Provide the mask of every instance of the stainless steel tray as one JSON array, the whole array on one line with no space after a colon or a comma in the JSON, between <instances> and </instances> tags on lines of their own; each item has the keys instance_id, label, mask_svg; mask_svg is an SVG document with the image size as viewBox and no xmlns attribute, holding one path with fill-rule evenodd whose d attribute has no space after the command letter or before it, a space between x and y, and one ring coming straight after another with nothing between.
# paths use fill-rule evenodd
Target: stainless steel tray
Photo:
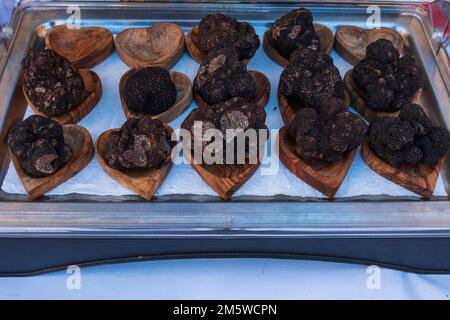
<instances>
[{"instance_id":1,"label":"stainless steel tray","mask_svg":"<svg viewBox=\"0 0 450 320\"><path fill-rule=\"evenodd\" d=\"M223 202L214 197L176 195L160 197L153 202L143 202L136 197L89 196L80 194L47 197L30 203L24 196L11 195L1 192L0 197L0 256L7 257L0 261L0 274L29 273L70 263L127 258L138 256L170 256L182 254L215 254L304 256L325 259L343 259L347 261L377 261L384 264L424 271L445 272L450 271L450 253L441 252L436 242L424 249L429 240L439 239L441 246L450 244L450 203L447 197L433 198L427 201L387 196L348 198L332 202L281 196L267 197L241 197L229 202ZM192 26L208 13L223 12L244 20L269 26L277 17L295 8L299 4L285 3L234 4L230 3L172 3L62 2L28 2L16 10L13 22L15 32L11 41L4 68L0 69L0 185L3 181L9 162L5 141L7 133L12 123L23 117L26 105L19 86L21 74L20 63L29 47L42 45L43 31L53 24L66 19L68 5L80 6L83 24L107 26L114 34L131 24L168 20L179 23L183 26ZM417 58L427 78L422 101L435 121L450 129L450 70L448 57L443 49L436 55L428 13L421 5L378 2L382 15L382 24L398 29L405 35L412 52ZM346 3L304 4L314 12L315 20L334 26L347 24L366 25L368 3ZM108 240L115 243L122 240L119 251L101 254L102 248L85 255L64 253L63 246L71 241L81 241L81 247L90 241L93 247ZM449 159L445 159L441 173L448 194L450 184ZM39 249L44 255L38 264L31 254ZM139 240L141 244L133 243L133 251L124 244L126 240ZM50 258L47 251L58 252ZM408 242L410 238L424 243ZM373 248L373 256L366 253Z\"/></svg>"}]
</instances>

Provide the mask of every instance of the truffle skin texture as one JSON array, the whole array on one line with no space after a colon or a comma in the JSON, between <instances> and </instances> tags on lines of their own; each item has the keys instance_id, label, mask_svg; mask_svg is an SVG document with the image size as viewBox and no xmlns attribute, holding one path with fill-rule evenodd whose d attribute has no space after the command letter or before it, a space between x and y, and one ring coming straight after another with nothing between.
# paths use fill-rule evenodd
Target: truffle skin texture
<instances>
[{"instance_id":1,"label":"truffle skin texture","mask_svg":"<svg viewBox=\"0 0 450 320\"><path fill-rule=\"evenodd\" d=\"M130 76L125 84L125 100L128 107L134 111L150 115L158 115L170 109L176 103L177 92L176 88L170 77L170 73L165 69L158 67L145 67Z\"/></svg>"},{"instance_id":2,"label":"truffle skin texture","mask_svg":"<svg viewBox=\"0 0 450 320\"><path fill-rule=\"evenodd\" d=\"M59 55L54 51L49 49L45 49L40 51L31 50L22 62L24 74L24 89L29 100L32 102L36 109L48 116L59 116L77 107L81 102L83 94L85 89L83 80L77 69L65 58Z\"/></svg>"},{"instance_id":3,"label":"truffle skin texture","mask_svg":"<svg viewBox=\"0 0 450 320\"><path fill-rule=\"evenodd\" d=\"M161 121L147 117L140 119L132 118L124 123L119 131L112 132L105 145L104 157L107 165L118 170L159 168L167 162L170 155L173 143L170 139L169 131L165 128Z\"/></svg>"},{"instance_id":4,"label":"truffle skin texture","mask_svg":"<svg viewBox=\"0 0 450 320\"><path fill-rule=\"evenodd\" d=\"M404 104L409 104L416 93L423 85L423 78L420 70L411 56L405 56L400 59L398 50L394 48L390 40L380 39L368 45L366 52L366 57L356 64L353 70L353 78L357 86L363 93L366 106L373 111L394 112L399 110Z\"/></svg>"},{"instance_id":5,"label":"truffle skin texture","mask_svg":"<svg viewBox=\"0 0 450 320\"><path fill-rule=\"evenodd\" d=\"M283 71L280 77L281 92L286 97L300 102L300 104L306 107L311 107L317 110L322 102L332 97L336 97L343 100L344 96L344 83L337 68L333 64L333 59L328 54L307 48L301 48L293 53L286 68Z\"/></svg>"},{"instance_id":6,"label":"truffle skin texture","mask_svg":"<svg viewBox=\"0 0 450 320\"><path fill-rule=\"evenodd\" d=\"M64 143L63 128L59 123L47 117L36 115L32 115L12 128L8 136L8 144L11 151L18 160L21 167L29 176L38 178L51 175L63 166L72 157L72 152L69 146Z\"/></svg>"},{"instance_id":7,"label":"truffle skin texture","mask_svg":"<svg viewBox=\"0 0 450 320\"><path fill-rule=\"evenodd\" d=\"M311 13L308 9L300 8L301 9L294 10L288 13L277 20L275 22L270 30L270 37L269 39L271 44L278 52L278 53L287 58L297 49L301 47L309 48L315 50L320 50L320 40L314 29L313 21L313 17Z\"/></svg>"},{"instance_id":8,"label":"truffle skin texture","mask_svg":"<svg viewBox=\"0 0 450 320\"><path fill-rule=\"evenodd\" d=\"M235 50L231 48L221 48L210 53L200 67L194 80L194 87L208 104L215 104L223 102L235 97L240 97L248 102L255 98L256 94L256 84L251 74L247 72L247 68L245 64L239 61L238 56Z\"/></svg>"},{"instance_id":9,"label":"truffle skin texture","mask_svg":"<svg viewBox=\"0 0 450 320\"><path fill-rule=\"evenodd\" d=\"M450 147L450 134L447 129L434 126L431 121L425 114L420 106L412 104L403 106L398 117L378 117L370 124L369 133L369 145L376 155L388 163L396 167L400 167L404 164L417 164L419 163L430 166L434 166L446 153Z\"/></svg>"},{"instance_id":10,"label":"truffle skin texture","mask_svg":"<svg viewBox=\"0 0 450 320\"><path fill-rule=\"evenodd\" d=\"M361 144L367 132L367 125L361 117L347 111L343 108L334 108L332 113L327 107L331 106L335 107L340 105L331 97L332 101L325 100L322 104L320 110L327 110L327 113L319 112L312 108L304 108L297 112L292 122L289 124L288 131L290 137L295 143L295 151L297 155L307 161L325 161L329 162L338 161L342 159L347 151L353 150Z\"/></svg>"},{"instance_id":11,"label":"truffle skin texture","mask_svg":"<svg viewBox=\"0 0 450 320\"><path fill-rule=\"evenodd\" d=\"M260 45L260 41L253 27L248 22L238 22L235 18L223 15L224 14L210 14L201 20L199 26L199 33L193 36L192 40L205 54L209 54L213 50L221 48L234 48L237 52L240 59L251 59Z\"/></svg>"}]
</instances>

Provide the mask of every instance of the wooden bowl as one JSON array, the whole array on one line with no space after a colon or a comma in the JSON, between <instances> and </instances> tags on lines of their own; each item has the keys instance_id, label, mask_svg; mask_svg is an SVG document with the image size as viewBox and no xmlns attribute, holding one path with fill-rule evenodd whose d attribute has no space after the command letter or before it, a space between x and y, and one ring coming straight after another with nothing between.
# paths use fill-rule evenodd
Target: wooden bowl
<instances>
[{"instance_id":1,"label":"wooden bowl","mask_svg":"<svg viewBox=\"0 0 450 320\"><path fill-rule=\"evenodd\" d=\"M70 28L65 25L60 25L52 28L45 34L45 43L47 48L52 49L69 60L77 69L88 69L92 68L104 60L113 52L114 46L113 34L107 29L99 27L83 27L78 29Z\"/></svg>"},{"instance_id":2,"label":"wooden bowl","mask_svg":"<svg viewBox=\"0 0 450 320\"><path fill-rule=\"evenodd\" d=\"M64 138L66 144L69 145L73 153L71 159L52 175L46 177L36 178L30 176L24 172L20 165L18 160L12 152L10 152L11 160L23 185L26 192L31 200L38 198L47 192L53 189L74 176L84 168L85 168L92 158L94 151L92 139L87 129L81 126L72 124L63 126Z\"/></svg>"},{"instance_id":3,"label":"wooden bowl","mask_svg":"<svg viewBox=\"0 0 450 320\"><path fill-rule=\"evenodd\" d=\"M294 118L297 111L305 107L299 103L295 103L291 101L285 96L281 93L281 87L279 83L278 90L278 101L280 110L282 117L283 120L285 124L289 124L293 119ZM348 90L344 90L344 104L347 108L349 107L351 102L351 98L349 92L346 91Z\"/></svg>"},{"instance_id":4,"label":"wooden bowl","mask_svg":"<svg viewBox=\"0 0 450 320\"><path fill-rule=\"evenodd\" d=\"M257 71L249 71L254 80L256 84L257 93L255 98L249 102L257 104L256 105L261 108L264 108L267 103L270 96L270 82L268 78L262 73ZM194 89L194 98L198 106L202 108L209 108L212 106L206 102L202 97L198 90Z\"/></svg>"},{"instance_id":5,"label":"wooden bowl","mask_svg":"<svg viewBox=\"0 0 450 320\"><path fill-rule=\"evenodd\" d=\"M161 168L119 170L109 167L104 160L104 152L105 144L110 135L115 131L119 131L121 129L117 128L115 129L111 129L101 134L96 141L96 157L102 168L105 172L117 182L126 188L135 192L143 198L149 200L153 198L154 194L166 177L172 166L172 162L170 154ZM173 129L165 124L165 127L169 130L169 134L172 135Z\"/></svg>"},{"instance_id":6,"label":"wooden bowl","mask_svg":"<svg viewBox=\"0 0 450 320\"><path fill-rule=\"evenodd\" d=\"M294 151L294 142L289 138L287 126L284 126L279 133L279 156L284 165L296 176L308 184L328 197L333 198L337 192L351 166L358 149L356 148L347 152L342 160L334 162L317 161L313 163L302 160Z\"/></svg>"},{"instance_id":7,"label":"wooden bowl","mask_svg":"<svg viewBox=\"0 0 450 320\"><path fill-rule=\"evenodd\" d=\"M318 36L320 41L321 51L326 52L324 53L330 54L333 48L334 39L332 31L326 26L322 24L315 23L314 28ZM270 28L264 33L263 44L263 48L266 53L271 59L282 67L286 67L288 63L289 59L284 57L271 45L270 40Z\"/></svg>"},{"instance_id":8,"label":"wooden bowl","mask_svg":"<svg viewBox=\"0 0 450 320\"><path fill-rule=\"evenodd\" d=\"M432 167L421 164L415 165L405 165L400 168L394 167L384 161L375 154L371 149L367 141L363 144L362 151L362 156L366 164L374 171L385 178L419 195L425 198L430 198L434 191L439 173L441 162L440 160L436 165Z\"/></svg>"},{"instance_id":9,"label":"wooden bowl","mask_svg":"<svg viewBox=\"0 0 450 320\"><path fill-rule=\"evenodd\" d=\"M352 105L357 112L368 121L371 122L375 117L386 116L398 116L399 111L389 112L384 112L374 111L368 108L365 103L365 93L360 90L357 86L353 79L352 74L353 69L351 69L345 74L344 80L345 86L351 97L351 101ZM414 96L411 101L415 103L419 100L422 90L423 89L419 89Z\"/></svg>"},{"instance_id":10,"label":"wooden bowl","mask_svg":"<svg viewBox=\"0 0 450 320\"><path fill-rule=\"evenodd\" d=\"M158 66L169 70L183 55L185 47L185 37L182 28L178 25L174 23L159 23L147 28L133 28L125 29L117 35L115 40L116 48L120 58L131 68L138 68L148 66Z\"/></svg>"},{"instance_id":11,"label":"wooden bowl","mask_svg":"<svg viewBox=\"0 0 450 320\"><path fill-rule=\"evenodd\" d=\"M164 123L167 123L173 120L183 113L190 105L193 99L192 88L192 83L186 75L180 72L170 71L170 75L172 82L176 85L177 95L176 102L171 108L164 112L157 115L150 115L133 111L127 105L125 99L125 84L129 77L140 70L140 68L136 69L132 69L128 71L120 78L119 89L122 107L127 119L134 118L140 118L149 116L153 119L158 119Z\"/></svg>"},{"instance_id":12,"label":"wooden bowl","mask_svg":"<svg viewBox=\"0 0 450 320\"><path fill-rule=\"evenodd\" d=\"M391 41L396 49L402 54L406 45L404 40L401 34L389 28L369 29L364 29L353 26L342 26L337 29L335 37L335 46L336 50L340 56L353 65L357 63L365 57L366 49L369 44L379 39L386 39Z\"/></svg>"},{"instance_id":13,"label":"wooden bowl","mask_svg":"<svg viewBox=\"0 0 450 320\"><path fill-rule=\"evenodd\" d=\"M85 90L82 97L82 102L78 106L62 115L50 117L54 120L58 122L62 125L69 124L76 124L88 114L89 114L96 105L100 99L102 95L102 86L101 81L98 75L93 71L86 69L80 69L79 71L83 79ZM46 116L46 115L38 110L31 101L24 90L23 91L24 95L29 105L34 112L39 115Z\"/></svg>"}]
</instances>

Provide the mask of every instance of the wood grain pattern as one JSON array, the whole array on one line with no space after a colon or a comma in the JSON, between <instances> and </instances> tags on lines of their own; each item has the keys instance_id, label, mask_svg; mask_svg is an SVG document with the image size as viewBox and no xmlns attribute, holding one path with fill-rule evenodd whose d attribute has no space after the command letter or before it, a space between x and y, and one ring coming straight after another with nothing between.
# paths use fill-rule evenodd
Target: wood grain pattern
<instances>
[{"instance_id":1,"label":"wood grain pattern","mask_svg":"<svg viewBox=\"0 0 450 320\"><path fill-rule=\"evenodd\" d=\"M168 157L165 164L161 167L157 169L153 168L149 169L143 169L117 170L112 168L107 165L104 159L104 152L105 144L109 136L115 131L121 130L117 128L118 129L111 129L101 134L96 141L96 157L100 164L103 170L117 182L126 188L136 193L146 200L152 199L155 193L166 177L172 166L172 161L170 155ZM171 135L173 131L169 126L165 125Z\"/></svg>"},{"instance_id":2,"label":"wood grain pattern","mask_svg":"<svg viewBox=\"0 0 450 320\"><path fill-rule=\"evenodd\" d=\"M320 41L321 51L326 52L324 53L330 54L333 48L334 42L334 37L332 32L326 25L314 23L314 27L316 32L318 36ZM270 33L271 29L269 29L264 33L263 44L263 48L267 55L275 62L284 68L286 67L289 59L284 57L271 45L270 40Z\"/></svg>"},{"instance_id":3,"label":"wood grain pattern","mask_svg":"<svg viewBox=\"0 0 450 320\"><path fill-rule=\"evenodd\" d=\"M290 101L288 98L281 93L281 87L279 83L277 92L278 102L282 118L285 124L289 124L294 118L297 111L305 107L305 106L297 102ZM344 89L344 105L348 108L351 102L351 97L348 91Z\"/></svg>"},{"instance_id":4,"label":"wood grain pattern","mask_svg":"<svg viewBox=\"0 0 450 320\"><path fill-rule=\"evenodd\" d=\"M192 83L186 75L180 72L170 71L170 76L172 81L175 85L177 92L177 96L175 104L169 110L157 115L150 115L133 111L127 105L125 99L125 83L131 75L142 69L138 68L136 69L132 69L128 71L121 77L119 85L119 92L120 94L122 107L127 119L134 118L140 118L149 116L153 119L158 119L163 122L167 123L173 120L183 113L190 105L193 98L192 87Z\"/></svg>"},{"instance_id":5,"label":"wood grain pattern","mask_svg":"<svg viewBox=\"0 0 450 320\"><path fill-rule=\"evenodd\" d=\"M114 49L114 42L112 32L106 29L99 27L83 27L78 29L70 28L65 25L60 25L52 28L45 34L45 41L47 48L52 49L69 60L77 69L88 69L92 68L110 56Z\"/></svg>"},{"instance_id":6,"label":"wood grain pattern","mask_svg":"<svg viewBox=\"0 0 450 320\"><path fill-rule=\"evenodd\" d=\"M270 82L268 78L262 73L257 71L249 71L254 80L256 84L256 92L257 90L256 96L251 102L256 104L259 108L264 108L267 103L270 96ZM198 106L202 108L209 108L212 106L206 102L202 97L198 90L194 89L194 98Z\"/></svg>"},{"instance_id":7,"label":"wood grain pattern","mask_svg":"<svg viewBox=\"0 0 450 320\"><path fill-rule=\"evenodd\" d=\"M92 111L92 109L96 106L102 95L102 86L101 81L98 75L93 71L86 69L80 69L79 71L83 79L85 87L85 90L82 97L82 102L78 106L71 110L66 113L59 116L50 117L54 120L58 122L62 125L69 124L75 124L77 123ZM43 116L47 116L38 110L33 104L28 97L24 89L23 91L24 95L29 105L34 112L35 113Z\"/></svg>"},{"instance_id":8,"label":"wood grain pattern","mask_svg":"<svg viewBox=\"0 0 450 320\"><path fill-rule=\"evenodd\" d=\"M185 38L184 33L181 27L174 23L167 23L165 22L156 24L147 28L133 28L125 29L117 35L115 41L118 54L121 59L131 68L138 68L148 66L158 66L169 70L182 56L185 50Z\"/></svg>"},{"instance_id":9,"label":"wood grain pattern","mask_svg":"<svg viewBox=\"0 0 450 320\"><path fill-rule=\"evenodd\" d=\"M358 148L347 152L342 160L335 162L307 162L298 157L294 150L294 142L289 138L287 126L284 126L279 133L279 156L284 165L295 175L302 180L328 197L333 198L338 190L352 164Z\"/></svg>"},{"instance_id":10,"label":"wood grain pattern","mask_svg":"<svg viewBox=\"0 0 450 320\"><path fill-rule=\"evenodd\" d=\"M10 152L10 156L13 164L24 187L30 199L34 200L68 180L82 170L91 161L94 151L92 139L87 129L78 125L63 125L64 139L66 144L69 145L72 151L72 156L70 160L52 175L46 177L34 178L25 173L20 166L18 159Z\"/></svg>"},{"instance_id":11,"label":"wood grain pattern","mask_svg":"<svg viewBox=\"0 0 450 320\"><path fill-rule=\"evenodd\" d=\"M434 167L425 166L421 164L417 165L405 165L400 168L394 167L384 161L375 154L371 149L367 141L363 144L362 151L362 156L366 164L374 171L385 178L425 198L430 198L434 191L439 173L441 162L440 160Z\"/></svg>"},{"instance_id":12,"label":"wood grain pattern","mask_svg":"<svg viewBox=\"0 0 450 320\"><path fill-rule=\"evenodd\" d=\"M335 37L335 48L339 55L343 57L347 61L353 65L357 63L365 57L366 49L369 44L379 39L386 39L391 41L396 49L402 54L406 45L404 40L401 34L394 30L389 28L368 29L364 29L354 26L342 26L337 29Z\"/></svg>"}]
</instances>

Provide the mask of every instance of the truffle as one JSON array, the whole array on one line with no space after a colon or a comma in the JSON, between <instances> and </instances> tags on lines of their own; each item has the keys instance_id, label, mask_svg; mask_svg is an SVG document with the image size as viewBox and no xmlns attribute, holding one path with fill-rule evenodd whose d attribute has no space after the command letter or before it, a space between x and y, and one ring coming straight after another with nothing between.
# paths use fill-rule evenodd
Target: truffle
<instances>
[{"instance_id":1,"label":"truffle","mask_svg":"<svg viewBox=\"0 0 450 320\"><path fill-rule=\"evenodd\" d=\"M420 163L425 165L432 166L436 164L440 158L442 158L450 148L450 134L447 129L434 126L421 107L415 104L410 104L402 106L398 117L378 117L370 124L369 131L369 145L376 155L388 163L396 167L400 167L404 164L416 164Z\"/></svg>"},{"instance_id":2,"label":"truffle","mask_svg":"<svg viewBox=\"0 0 450 320\"><path fill-rule=\"evenodd\" d=\"M260 45L260 41L253 27L248 22L238 22L235 18L223 15L224 14L210 14L201 20L198 27L199 31L198 34L193 35L192 40L203 53L208 54L215 49L224 48L235 48L240 59L251 59Z\"/></svg>"},{"instance_id":3,"label":"truffle","mask_svg":"<svg viewBox=\"0 0 450 320\"><path fill-rule=\"evenodd\" d=\"M72 155L72 150L64 141L63 128L59 123L47 117L36 115L32 115L12 128L8 136L8 144L11 151L17 159L22 169L29 175L33 177L43 177L51 175L69 161Z\"/></svg>"},{"instance_id":4,"label":"truffle","mask_svg":"<svg viewBox=\"0 0 450 320\"><path fill-rule=\"evenodd\" d=\"M175 86L170 77L170 73L165 69L158 67L145 67L130 75L126 82L124 87L125 95L125 101L128 107L129 108L134 111L150 115L157 115L166 111L172 107L176 101L177 91Z\"/></svg>"},{"instance_id":5,"label":"truffle","mask_svg":"<svg viewBox=\"0 0 450 320\"><path fill-rule=\"evenodd\" d=\"M212 51L201 65L194 80L194 87L200 94L205 101L210 104L215 104L223 102L235 97L241 97L247 102L253 99L256 95L256 84L251 74L247 72L247 68L245 64L239 61L238 56L235 49L230 48L224 48Z\"/></svg>"},{"instance_id":6,"label":"truffle","mask_svg":"<svg viewBox=\"0 0 450 320\"><path fill-rule=\"evenodd\" d=\"M85 89L83 79L77 69L65 58L59 55L54 51L49 49L45 49L40 51L31 50L22 62L24 74L24 89L27 96L36 109L48 116L59 116L77 107L80 103Z\"/></svg>"},{"instance_id":7,"label":"truffle","mask_svg":"<svg viewBox=\"0 0 450 320\"><path fill-rule=\"evenodd\" d=\"M315 50L320 50L320 40L314 29L313 21L313 17L311 13L308 9L300 8L301 9L294 10L288 13L277 20L275 22L271 28L269 40L271 44L278 52L278 53L287 58L297 49L301 47L309 48Z\"/></svg>"},{"instance_id":8,"label":"truffle","mask_svg":"<svg viewBox=\"0 0 450 320\"><path fill-rule=\"evenodd\" d=\"M161 121L147 117L140 119L133 118L126 121L118 131L114 131L108 138L105 144L104 158L107 165L118 170L159 168L165 163L170 155L173 144L169 132L164 126Z\"/></svg>"},{"instance_id":9,"label":"truffle","mask_svg":"<svg viewBox=\"0 0 450 320\"><path fill-rule=\"evenodd\" d=\"M300 48L292 54L288 64L280 76L281 93L289 99L300 102L302 106L318 109L321 103L328 98L335 97L344 100L344 83L337 68L333 65L333 59L328 54L308 48Z\"/></svg>"},{"instance_id":10,"label":"truffle","mask_svg":"<svg viewBox=\"0 0 450 320\"><path fill-rule=\"evenodd\" d=\"M367 107L373 111L394 112L400 109L402 105L410 103L415 94L423 85L423 78L420 70L412 57L407 55L400 59L398 50L393 45L391 41L384 39L380 39L369 44L366 50L366 57L356 64L353 70L353 78L357 86L365 95L365 102Z\"/></svg>"},{"instance_id":11,"label":"truffle","mask_svg":"<svg viewBox=\"0 0 450 320\"><path fill-rule=\"evenodd\" d=\"M345 110L343 103L339 103L337 98L331 98L323 101L318 111L312 108L304 108L297 112L294 118L288 128L289 137L295 142L295 151L299 157L307 161L324 161L331 162L341 160L344 156L346 152L352 150L361 144L367 131L367 125L361 117Z\"/></svg>"}]
</instances>

